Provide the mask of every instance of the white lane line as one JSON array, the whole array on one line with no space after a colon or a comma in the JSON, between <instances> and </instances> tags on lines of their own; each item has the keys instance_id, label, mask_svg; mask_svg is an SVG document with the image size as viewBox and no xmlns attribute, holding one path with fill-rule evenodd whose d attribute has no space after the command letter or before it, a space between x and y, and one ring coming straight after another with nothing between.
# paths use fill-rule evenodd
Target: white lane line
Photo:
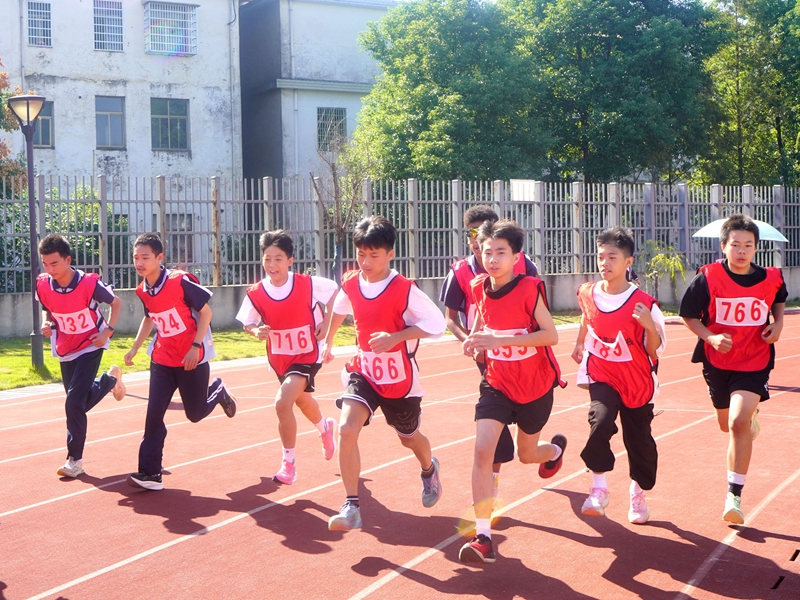
<instances>
[{"instance_id":1,"label":"white lane line","mask_svg":"<svg viewBox=\"0 0 800 600\"><path fill-rule=\"evenodd\" d=\"M452 544L466 539L460 533L456 533L433 547L388 573L358 593L350 597L349 600L362 600L398 577L403 573L440 552ZM529 494L507 505L493 513L493 517L500 516L513 509L532 500L547 491L554 489L575 478L586 473L586 469L581 469ZM713 414L656 437L657 441L685 430L711 419ZM627 451L622 451L614 455L619 458L625 455Z\"/></svg>"},{"instance_id":2,"label":"white lane line","mask_svg":"<svg viewBox=\"0 0 800 600\"><path fill-rule=\"evenodd\" d=\"M778 486L758 504L756 508L749 512L745 525L738 529L732 530L726 537L706 559L696 571L685 587L675 598L675 600L683 600L690 597L693 592L708 574L729 547L736 541L737 537L751 525L761 511L765 509L774 499L778 497L783 490L794 482L800 475L800 469L798 469Z\"/></svg>"}]
</instances>

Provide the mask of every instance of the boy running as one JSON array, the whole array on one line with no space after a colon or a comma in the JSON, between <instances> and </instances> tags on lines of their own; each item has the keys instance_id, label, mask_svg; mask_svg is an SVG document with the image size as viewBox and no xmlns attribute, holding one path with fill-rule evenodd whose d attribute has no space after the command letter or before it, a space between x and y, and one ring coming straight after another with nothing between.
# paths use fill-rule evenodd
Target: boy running
<instances>
[{"instance_id":1,"label":"boy running","mask_svg":"<svg viewBox=\"0 0 800 600\"><path fill-rule=\"evenodd\" d=\"M355 226L354 239L359 270L346 272L342 279L342 288L337 295L326 340L323 361L332 361L333 337L347 314L353 314L358 352L346 366L342 376L349 375L348 387L336 403L342 410L339 433L339 464L346 495L345 502L338 513L329 519L329 530L349 530L362 527L358 491L361 468L358 439L362 428L370 423L373 414L379 408L384 412L387 424L394 428L403 446L412 450L420 464L423 487L422 502L425 507L433 507L442 494L438 460L431 456L430 441L420 432L421 398L424 393L419 381L418 367L414 358L419 338L442 335L445 328L444 318L434 303L409 280L389 267L395 255L396 228L384 217L372 216L361 221Z\"/></svg>"},{"instance_id":2,"label":"boy running","mask_svg":"<svg viewBox=\"0 0 800 600\"><path fill-rule=\"evenodd\" d=\"M275 404L283 450L281 469L272 477L275 482L290 485L296 481L295 453L297 426L293 410L295 404L319 431L325 460L330 460L335 452L335 419L324 419L318 403L311 394L315 389L313 380L321 365L320 340L324 338L330 319L330 310L338 287L336 283L326 278L293 273L289 270L293 263L293 240L286 232L278 230L262 234L259 241L266 278L250 287L236 318L243 324L245 330L259 340L267 342L266 347L269 363L276 373L281 384L277 394Z\"/></svg>"},{"instance_id":3,"label":"boy running","mask_svg":"<svg viewBox=\"0 0 800 600\"><path fill-rule=\"evenodd\" d=\"M444 304L447 327L462 344L467 337L474 321L475 307L472 300L471 283L478 275L486 272L483 266L481 250L477 238L479 227L486 221L497 221L499 217L489 205L479 205L470 208L463 214L463 222L467 230L467 238L472 254L468 257L455 262L448 273L442 288L440 299ZM499 479L501 464L512 461L514 457L514 442L508 426L503 426L493 462L493 497L497 498L499 491ZM524 274L537 277L538 271L534 263L523 255L524 260L520 260L514 266L514 275ZM481 374L485 373L485 365L483 353L475 355L476 364Z\"/></svg>"},{"instance_id":4,"label":"boy running","mask_svg":"<svg viewBox=\"0 0 800 600\"><path fill-rule=\"evenodd\" d=\"M45 272L37 276L36 295L46 312L41 331L44 336L51 338L52 355L59 358L63 384L66 392L65 408L67 424L67 461L57 472L61 477L74 478L84 473L82 460L87 432L87 414L110 390L117 401L126 395L121 369L113 364L107 373L97 376L103 353L107 349L122 307L122 301L114 295L113 289L102 282L99 275L74 269L71 265L71 249L67 240L59 234L49 234L40 242L38 249ZM111 310L107 323L99 309L100 304L110 304Z\"/></svg>"},{"instance_id":5,"label":"boy running","mask_svg":"<svg viewBox=\"0 0 800 600\"><path fill-rule=\"evenodd\" d=\"M703 363L703 372L721 430L729 434L727 457L728 486L722 518L731 523L744 524L744 515L741 509L741 496L752 453L753 442L760 429L756 419L759 403L769 399L768 380L774 366L775 348L783 327L784 308L788 293L780 270L774 267L762 268L752 262L759 239L759 228L748 216L738 214L730 217L722 226L720 239L724 260L702 266L684 294L680 308L680 315L689 329L699 337L691 362ZM769 319L770 310L774 319L772 324Z\"/></svg>"},{"instance_id":6,"label":"boy running","mask_svg":"<svg viewBox=\"0 0 800 600\"><path fill-rule=\"evenodd\" d=\"M514 265L520 262L524 233L514 221L502 220L494 222L487 221L480 227L478 238L482 253L482 263L487 272L472 280L471 290L476 310L472 331L463 343L464 353L469 356L485 352L486 367L475 415L477 429L472 476L473 506L476 518L476 535L460 549L459 558L462 562L495 562L491 537L492 489L492 461L503 426L517 423L517 450L520 461L525 464L540 463L539 473L542 478L553 477L561 468L567 441L564 435L556 434L550 443L539 443L540 434L552 411L554 386L562 385L558 365L550 347L558 342L558 334L548 309L543 282L537 278L514 274Z\"/></svg>"},{"instance_id":7,"label":"boy running","mask_svg":"<svg viewBox=\"0 0 800 600\"><path fill-rule=\"evenodd\" d=\"M658 456L656 444L651 432L654 399L658 392L656 373L658 361L666 345L664 318L654 299L628 280L627 273L634 260L635 242L629 230L613 227L600 233L596 239L598 268L603 281L585 283L578 289L578 298L582 313L580 329L572 357L580 366L576 383L581 387L588 387L590 394L589 424L590 434L581 455L593 478L590 494L581 508L584 515L603 516L610 499L605 473L614 469L615 458L609 441L618 430L615 421L619 413L625 447L627 451L631 481L628 518L631 523L644 524L650 517L644 493L655 486Z\"/></svg>"},{"instance_id":8,"label":"boy running","mask_svg":"<svg viewBox=\"0 0 800 600\"><path fill-rule=\"evenodd\" d=\"M150 343L147 353L151 357L149 395L144 435L139 450L138 472L129 475L127 481L130 486L154 490L163 490L162 473L163 448L167 432L164 417L175 391L179 390L187 418L192 422L198 422L212 412L219 403L228 417L234 417L238 405L220 378L215 378L209 387L209 360L215 356L210 327L212 312L207 303L212 293L200 285L195 275L179 270L169 270L161 265L164 250L160 239L155 233L141 234L135 241L133 259L137 274L144 278L135 291L144 305L144 316L132 348L125 356L125 364L131 366L139 349L155 327L157 331Z\"/></svg>"}]
</instances>

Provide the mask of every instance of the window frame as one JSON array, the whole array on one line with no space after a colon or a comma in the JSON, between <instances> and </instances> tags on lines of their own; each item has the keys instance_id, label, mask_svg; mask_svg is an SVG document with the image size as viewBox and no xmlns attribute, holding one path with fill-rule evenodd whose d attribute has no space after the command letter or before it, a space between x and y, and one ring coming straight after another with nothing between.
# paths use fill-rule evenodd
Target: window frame
<instances>
[{"instance_id":1,"label":"window frame","mask_svg":"<svg viewBox=\"0 0 800 600\"><path fill-rule=\"evenodd\" d=\"M155 152L175 152L186 153L190 152L191 146L190 111L190 103L189 99L175 98L159 98L153 97L151 100L151 150ZM169 142L169 147L154 147L154 122L157 118L159 120L166 119L167 123L167 134ZM173 119L177 121L183 120L185 124L185 130L186 148L172 147L172 141L171 136ZM167 102L167 115L153 113L153 100L162 100ZM170 115L170 102L183 102L185 107L185 115Z\"/></svg>"},{"instance_id":2,"label":"window frame","mask_svg":"<svg viewBox=\"0 0 800 600\"><path fill-rule=\"evenodd\" d=\"M195 56L198 52L197 4L189 4L149 0L144 3L144 26L145 54L176 56ZM176 28L173 26L180 21L185 21L185 29L180 39L181 44L170 47L170 41L174 41L178 36L173 35ZM173 25L171 29L163 24L171 21ZM185 12L184 18L180 18L179 12ZM154 22L160 23L154 26Z\"/></svg>"},{"instance_id":3,"label":"window frame","mask_svg":"<svg viewBox=\"0 0 800 600\"><path fill-rule=\"evenodd\" d=\"M122 0L93 0L93 25L94 47L94 51L124 52L124 8ZM118 16L111 14L98 14L98 11L110 12L111 11L118 12ZM98 44L104 45L107 47L98 47ZM117 32L111 30L119 28ZM118 24L113 22L118 19Z\"/></svg>"},{"instance_id":4,"label":"window frame","mask_svg":"<svg viewBox=\"0 0 800 600\"><path fill-rule=\"evenodd\" d=\"M95 115L96 149L113 151L126 150L126 130L125 107L125 96L103 96L99 95L95 97ZM108 142L111 143L111 115L121 115L122 130L121 132L122 142L122 146L105 145L101 145L97 136L97 118L101 115L106 115L108 119L108 127L109 137ZM117 99L121 100L122 104L121 112L105 110L101 111L97 109L97 100L102 98Z\"/></svg>"},{"instance_id":5,"label":"window frame","mask_svg":"<svg viewBox=\"0 0 800 600\"><path fill-rule=\"evenodd\" d=\"M28 46L44 48L52 48L52 3L38 0L27 0L26 5L27 30ZM35 16L33 20L30 13L37 11L46 12L46 19L44 14ZM37 38L43 41L40 43L36 43ZM40 21L41 23L32 24L32 22ZM32 36L32 31L38 33Z\"/></svg>"},{"instance_id":6,"label":"window frame","mask_svg":"<svg viewBox=\"0 0 800 600\"><path fill-rule=\"evenodd\" d=\"M54 101L45 101L42 110L37 118L35 122L33 145L35 148L46 149L51 149L55 147L54 134ZM44 144L41 142L42 136L42 126L43 122L48 122L49 134L49 144ZM43 114L48 106L50 109L50 115ZM38 136L39 141L37 144L37 137Z\"/></svg>"}]
</instances>

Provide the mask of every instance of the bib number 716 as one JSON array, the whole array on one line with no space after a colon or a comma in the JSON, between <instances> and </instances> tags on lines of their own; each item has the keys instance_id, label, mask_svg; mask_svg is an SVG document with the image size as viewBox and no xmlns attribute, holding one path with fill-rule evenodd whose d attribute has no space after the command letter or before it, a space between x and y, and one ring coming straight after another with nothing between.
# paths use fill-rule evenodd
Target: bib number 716
<instances>
[{"instance_id":1,"label":"bib number 716","mask_svg":"<svg viewBox=\"0 0 800 600\"><path fill-rule=\"evenodd\" d=\"M276 355L301 355L313 350L312 344L317 342L311 337L309 325L297 328L269 331L270 353Z\"/></svg>"}]
</instances>

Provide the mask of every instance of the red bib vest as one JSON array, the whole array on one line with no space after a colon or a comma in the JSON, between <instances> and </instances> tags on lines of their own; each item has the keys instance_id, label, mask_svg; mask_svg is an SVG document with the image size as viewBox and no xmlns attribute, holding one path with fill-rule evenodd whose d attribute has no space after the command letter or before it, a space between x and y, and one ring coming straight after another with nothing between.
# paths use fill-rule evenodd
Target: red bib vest
<instances>
[{"instance_id":1,"label":"red bib vest","mask_svg":"<svg viewBox=\"0 0 800 600\"><path fill-rule=\"evenodd\" d=\"M469 333L474 322L475 308L472 295L471 284L477 275L470 264L468 259L466 258L455 262L452 266L455 278L464 296L464 302L465 328ZM526 274L526 264L525 255L521 254L520 259L514 266L513 272L514 276Z\"/></svg>"},{"instance_id":2,"label":"red bib vest","mask_svg":"<svg viewBox=\"0 0 800 600\"><path fill-rule=\"evenodd\" d=\"M523 404L538 400L557 385L566 386L560 379L560 369L551 348L543 347L507 346L485 351L486 368L485 379L491 386L501 391L512 401ZM511 292L498 299L490 298L486 292L486 283L489 278L488 274L481 274L472 281L470 295L474 297L477 310L481 317L484 330L506 335L521 335L534 332L539 329L534 317L534 313L543 283L540 279L528 276L522 277Z\"/></svg>"},{"instance_id":3,"label":"red bib vest","mask_svg":"<svg viewBox=\"0 0 800 600\"><path fill-rule=\"evenodd\" d=\"M596 283L589 282L581 285L578 292L579 303L588 329L585 346L589 354L587 362L587 373L593 381L606 383L619 393L624 404L631 408L641 407L653 399L656 389L654 374L657 369L657 362L653 363L648 355L645 344L645 330L632 315L636 303L641 302L650 309L656 303L654 298L637 288L619 309L609 312L600 311L593 300L592 292Z\"/></svg>"},{"instance_id":4,"label":"red bib vest","mask_svg":"<svg viewBox=\"0 0 800 600\"><path fill-rule=\"evenodd\" d=\"M69 293L60 293L53 290L51 278L46 272L37 277L37 293L40 301L54 319L56 332L56 354L61 357L81 350L91 345L91 337L99 331L99 326L104 321L98 308L90 308L93 296L100 278L97 274L78 271L80 278L77 287Z\"/></svg>"},{"instance_id":5,"label":"red bib vest","mask_svg":"<svg viewBox=\"0 0 800 600\"><path fill-rule=\"evenodd\" d=\"M283 376L292 364L315 364L319 359L318 343L314 334L315 325L312 281L310 275L294 274L292 278L292 289L288 296L282 300L276 300L270 297L260 281L249 288L247 294L253 305L265 324L271 328L266 346L269 363L278 375Z\"/></svg>"},{"instance_id":6,"label":"red bib vest","mask_svg":"<svg viewBox=\"0 0 800 600\"><path fill-rule=\"evenodd\" d=\"M710 297L707 328L715 334L726 333L731 335L733 343L731 350L724 354L717 351L709 344L704 344L705 355L713 366L720 369L750 372L763 370L768 366L771 354L770 345L761 340L761 335L768 321L768 315L783 281L780 269L768 266L766 279L755 286L745 287L738 285L729 275L721 263L716 262L700 268L705 275Z\"/></svg>"},{"instance_id":7,"label":"red bib vest","mask_svg":"<svg viewBox=\"0 0 800 600\"><path fill-rule=\"evenodd\" d=\"M159 365L174 367L181 367L185 356L191 348L197 334L197 323L191 309L185 302L181 281L184 276L188 276L193 282L198 283L197 278L192 274L179 270L168 270L163 286L156 295L150 295L144 288L144 280L136 289L136 294L141 299L157 329L153 343L151 359ZM205 354L205 347L200 349L198 363L202 362Z\"/></svg>"},{"instance_id":8,"label":"red bib vest","mask_svg":"<svg viewBox=\"0 0 800 600\"><path fill-rule=\"evenodd\" d=\"M379 395L385 398L396 399L407 397L413 382L412 360L414 354L409 352L405 342L399 344L387 352L376 354L370 351L369 338L375 332L394 333L408 328L402 317L408 306L412 282L401 275L396 275L387 286L385 290L374 299L367 299L361 292L359 284L359 271L353 269L342 276L342 286L352 305L358 352L346 367L347 371L361 373Z\"/></svg>"}]
</instances>

